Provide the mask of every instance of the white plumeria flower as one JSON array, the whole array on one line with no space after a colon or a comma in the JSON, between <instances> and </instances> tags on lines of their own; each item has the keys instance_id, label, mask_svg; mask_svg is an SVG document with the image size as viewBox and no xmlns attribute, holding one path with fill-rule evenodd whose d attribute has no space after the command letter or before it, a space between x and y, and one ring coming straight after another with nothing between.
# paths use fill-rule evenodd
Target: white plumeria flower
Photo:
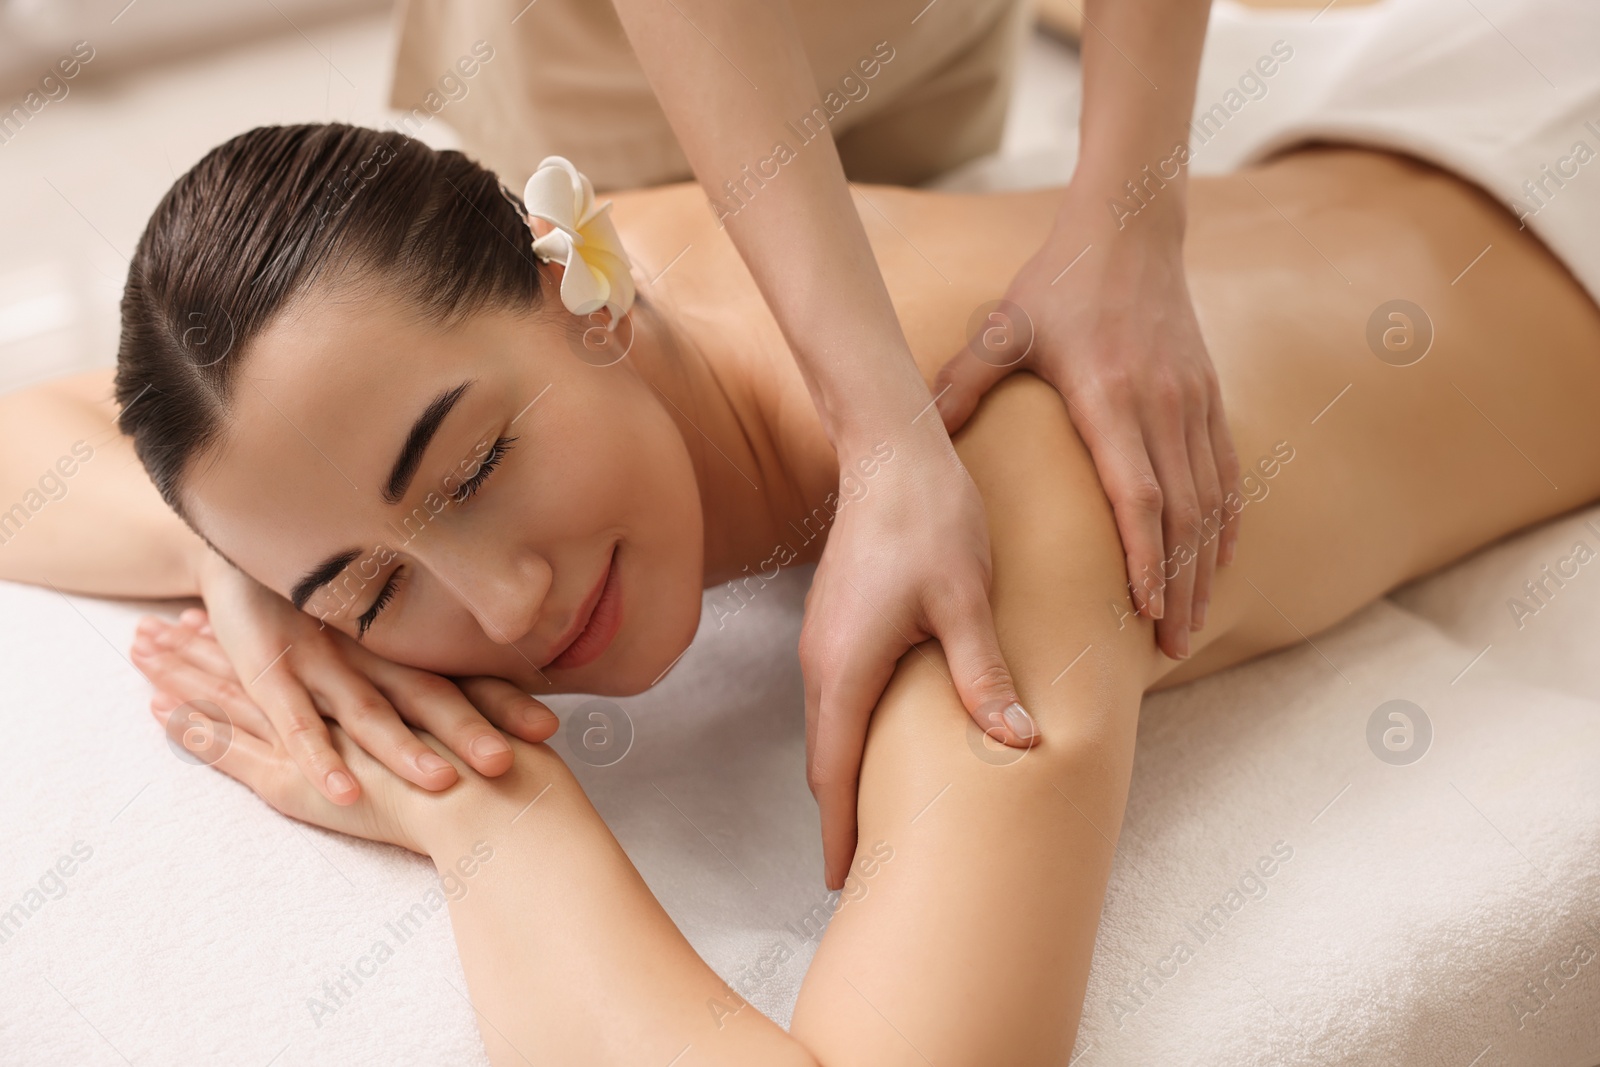
<instances>
[{"instance_id":1,"label":"white plumeria flower","mask_svg":"<svg viewBox=\"0 0 1600 1067\"><path fill-rule=\"evenodd\" d=\"M555 228L534 240L532 248L541 261L560 261L565 269L560 288L562 303L573 313L584 317L604 307L612 313L608 329L614 329L620 318L631 308L635 295L629 259L610 217L611 201L596 206L592 183L569 160L558 155L544 158L525 186L523 198L529 217L543 220Z\"/></svg>"}]
</instances>

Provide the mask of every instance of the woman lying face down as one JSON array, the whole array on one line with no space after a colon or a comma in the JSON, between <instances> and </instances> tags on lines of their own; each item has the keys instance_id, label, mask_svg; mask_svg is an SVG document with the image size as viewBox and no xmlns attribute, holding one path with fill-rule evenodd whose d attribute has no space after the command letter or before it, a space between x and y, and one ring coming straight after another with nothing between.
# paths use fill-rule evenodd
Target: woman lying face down
<instances>
[{"instance_id":1,"label":"woman lying face down","mask_svg":"<svg viewBox=\"0 0 1600 1067\"><path fill-rule=\"evenodd\" d=\"M490 1056L497 1062L667 1062L691 1044L697 1063L1060 1063L1069 1058L1131 772L1141 694L1313 636L1389 589L1519 528L1600 496L1600 433L1588 399L1600 391L1600 314L1556 258L1496 204L1452 175L1377 152L1320 148L1195 186L1189 248L1197 300L1243 455L1272 485L1247 511L1235 563L1219 572L1193 658L1175 665L1130 608L1122 545L1090 455L1054 389L1024 373L997 385L955 442L992 516L995 621L1043 740L1023 755L987 747L953 692L940 647L920 642L903 657L861 744L860 800L836 839L894 848L868 895L836 915L809 968L788 1035L749 1009L693 954L551 749L516 743L499 778L470 773L437 794L413 787L333 733L362 789L360 802L335 806L301 775L273 724L236 689L226 703L238 735L216 764L297 818L430 853L443 869L479 839L496 840L496 862L451 915ZM303 602L354 636L397 571L403 573L363 636L370 649L443 672L500 672L530 685L635 692L669 669L695 629L699 588L766 560L857 457L834 457L759 297L690 191L635 194L624 231L659 272L690 244L658 314L637 313L629 357L596 367L573 319L526 296L541 290L518 217L491 180L458 158L402 143L368 186L344 182L381 135L317 126L252 132L209 157L163 203L133 262L118 387L123 425L160 492L223 552L284 597L330 556L356 576ZM943 362L949 340L1037 238L1049 195L947 196L874 192L895 223L868 224L890 289L925 372ZM1444 353L1400 368L1363 346L1362 324L1398 291L1430 309ZM216 675L217 651L196 631L185 648L136 657L166 693L157 715L196 695L180 660ZM419 415L441 416L420 462L399 464ZM568 643L579 617L597 638ZM1459 266L1495 246L1463 282Z\"/></svg>"}]
</instances>

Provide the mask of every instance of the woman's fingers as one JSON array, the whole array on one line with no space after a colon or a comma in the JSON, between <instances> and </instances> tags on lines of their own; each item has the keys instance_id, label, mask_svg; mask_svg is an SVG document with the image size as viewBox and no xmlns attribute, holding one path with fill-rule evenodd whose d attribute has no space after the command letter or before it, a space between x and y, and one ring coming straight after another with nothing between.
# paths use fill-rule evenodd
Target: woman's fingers
<instances>
[{"instance_id":1,"label":"woman's fingers","mask_svg":"<svg viewBox=\"0 0 1600 1067\"><path fill-rule=\"evenodd\" d=\"M330 804L274 740L263 738L207 712L208 705L192 703L165 710L152 702L152 713L177 745L244 784L279 812L314 825L373 840L385 841L422 853L402 806L394 802L411 788L399 783L356 744L342 729L336 726L330 731L335 747L350 766L358 768L364 785L362 802L350 805Z\"/></svg>"},{"instance_id":2,"label":"woman's fingers","mask_svg":"<svg viewBox=\"0 0 1600 1067\"><path fill-rule=\"evenodd\" d=\"M495 725L513 735L531 743L541 743L553 736L559 727L559 720L553 711L515 685L500 678L479 676L461 679L457 683L467 698Z\"/></svg>"},{"instance_id":3,"label":"woman's fingers","mask_svg":"<svg viewBox=\"0 0 1600 1067\"><path fill-rule=\"evenodd\" d=\"M419 676L408 680L400 686L384 689L396 706L402 709L410 723L431 733L479 773L488 776L498 776L510 768L512 761L511 747L475 704L451 680L418 672Z\"/></svg>"},{"instance_id":4,"label":"woman's fingers","mask_svg":"<svg viewBox=\"0 0 1600 1067\"><path fill-rule=\"evenodd\" d=\"M270 783L282 776L282 756L271 743L230 722L223 722L213 718L196 704L185 704L178 708L164 710L153 707L152 714L175 742L202 761L226 773L259 794L266 795Z\"/></svg>"},{"instance_id":5,"label":"woman's fingers","mask_svg":"<svg viewBox=\"0 0 1600 1067\"><path fill-rule=\"evenodd\" d=\"M201 570L201 592L205 599L209 624L215 631L216 640L231 662L239 664L237 685L263 710L287 752L318 792L335 805L350 805L360 797L361 789L345 761L336 753L308 682L301 677L300 661L328 650L337 632L321 628L307 615L294 609L289 602L231 566L219 563Z\"/></svg>"},{"instance_id":6,"label":"woman's fingers","mask_svg":"<svg viewBox=\"0 0 1600 1067\"><path fill-rule=\"evenodd\" d=\"M416 737L388 696L341 655L314 655L296 664L305 683L313 688L321 712L339 723L358 746L394 773L424 789L439 791L458 781L457 771L449 762ZM509 749L499 737L495 738L510 757Z\"/></svg>"},{"instance_id":7,"label":"woman's fingers","mask_svg":"<svg viewBox=\"0 0 1600 1067\"><path fill-rule=\"evenodd\" d=\"M336 799L318 785L317 763L309 775L293 750L294 736L282 730L241 684L203 613L185 612L175 627L155 618L141 623L133 652L135 662L158 688L151 701L151 713L164 723L174 744L246 784L280 812L316 825L421 851L397 799L419 795L414 774L389 769L367 750L380 750L394 738L359 741L337 724L324 724L296 671L302 667L284 655L257 676L256 692L270 703L281 700L291 713L308 708L330 749L332 773L343 774L350 789ZM438 739L430 736L414 737L390 707L387 712L408 745L425 746L432 759L446 767L450 782L465 773ZM374 688L346 663L340 662L325 676L358 680L337 696L346 708L362 699L389 708ZM318 647L314 636L301 633L298 644Z\"/></svg>"},{"instance_id":8,"label":"woman's fingers","mask_svg":"<svg viewBox=\"0 0 1600 1067\"><path fill-rule=\"evenodd\" d=\"M136 628L136 637L145 636L159 648L183 650L187 647L186 658L197 665L219 677L237 680L237 675L227 655L214 640L193 640L202 634L192 615L184 614L176 625L156 616L148 616L141 620Z\"/></svg>"},{"instance_id":9,"label":"woman's fingers","mask_svg":"<svg viewBox=\"0 0 1600 1067\"><path fill-rule=\"evenodd\" d=\"M206 666L215 659L207 643L215 645L214 636L197 632L200 624L191 616L182 616L176 626L159 619L145 620L140 629L145 638L134 646L135 662L158 689L151 702L151 711L174 744L200 761L219 769L263 797L277 809L296 816L314 802L321 802L313 787L287 757L266 715L229 679L221 679ZM163 630L177 630L165 647L154 640Z\"/></svg>"},{"instance_id":10,"label":"woman's fingers","mask_svg":"<svg viewBox=\"0 0 1600 1067\"><path fill-rule=\"evenodd\" d=\"M171 657L165 664L139 664L146 675L160 690L151 701L152 710L163 711L192 706L211 716L216 708L233 724L257 737L268 739L274 736L273 728L262 712L246 697L235 697L232 690L217 687L214 676L180 657L179 653L163 652L158 656Z\"/></svg>"},{"instance_id":11,"label":"woman's fingers","mask_svg":"<svg viewBox=\"0 0 1600 1067\"><path fill-rule=\"evenodd\" d=\"M212 631L208 614L204 608L190 607L181 612L179 616L179 624L188 626L198 633L204 636L212 636Z\"/></svg>"},{"instance_id":12,"label":"woman's fingers","mask_svg":"<svg viewBox=\"0 0 1600 1067\"><path fill-rule=\"evenodd\" d=\"M490 776L502 774L511 764L511 747L471 699L450 679L395 663L359 648L346 649L351 662L357 666L409 723L432 734L452 752L478 772Z\"/></svg>"},{"instance_id":13,"label":"woman's fingers","mask_svg":"<svg viewBox=\"0 0 1600 1067\"><path fill-rule=\"evenodd\" d=\"M202 702L219 709L233 723L260 738L272 738L273 730L268 720L231 677L220 677L209 668L210 654L198 646L211 639L200 638L163 645L155 639L160 630L173 628L165 621L152 617L141 622L140 635L136 638L132 651L134 663L158 690L151 702L152 709L164 712L192 702Z\"/></svg>"},{"instance_id":14,"label":"woman's fingers","mask_svg":"<svg viewBox=\"0 0 1600 1067\"><path fill-rule=\"evenodd\" d=\"M346 805L354 803L360 797L360 790L346 763L334 749L327 725L303 682L287 671L269 669L252 684L252 692L295 764L320 793L335 804Z\"/></svg>"}]
</instances>

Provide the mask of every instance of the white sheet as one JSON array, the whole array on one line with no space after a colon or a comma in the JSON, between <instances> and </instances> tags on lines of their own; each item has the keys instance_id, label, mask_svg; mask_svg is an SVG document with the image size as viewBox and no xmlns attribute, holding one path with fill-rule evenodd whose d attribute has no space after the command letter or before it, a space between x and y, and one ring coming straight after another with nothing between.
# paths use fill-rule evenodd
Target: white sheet
<instances>
[{"instance_id":1,"label":"white sheet","mask_svg":"<svg viewBox=\"0 0 1600 1067\"><path fill-rule=\"evenodd\" d=\"M1600 657L1600 563L1583 568L1518 632L1505 601L1580 540L1600 549L1600 508L1521 536L1378 604L1307 645L1146 701L1125 831L1108 895L1075 1063L1085 1067L1166 1062L1228 1065L1358 1063L1589 1067L1600 1060ZM483 1059L444 910L431 912L403 944L387 924L427 898L433 873L420 858L290 823L219 773L180 761L144 709L148 687L123 658L137 608L0 583L1 706L11 771L0 779L10 846L0 867L0 907L11 908L77 842L92 854L0 946L0 1044L6 1063L481 1063ZM814 943L802 935L822 893L814 807L804 784L800 680L795 655L804 573L774 584L719 632L708 611L697 643L658 689L622 702L637 730L630 753L608 769L577 765L586 787L657 894L711 964L761 1008L785 1020ZM1436 731L1426 756L1408 767L1380 763L1365 740L1371 710L1394 697L1423 706ZM1204 942L1190 927L1280 841L1293 853ZM394 953L340 1003L325 989L380 941ZM1174 963L1175 941L1189 940L1193 958ZM557 701L567 715L584 697Z\"/></svg>"}]
</instances>

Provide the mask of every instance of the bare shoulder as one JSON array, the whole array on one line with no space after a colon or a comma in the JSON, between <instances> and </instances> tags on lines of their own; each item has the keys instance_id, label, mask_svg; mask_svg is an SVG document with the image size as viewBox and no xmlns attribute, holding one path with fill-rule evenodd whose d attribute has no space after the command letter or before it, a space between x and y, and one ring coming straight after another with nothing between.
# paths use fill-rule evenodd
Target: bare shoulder
<instances>
[{"instance_id":1,"label":"bare shoulder","mask_svg":"<svg viewBox=\"0 0 1600 1067\"><path fill-rule=\"evenodd\" d=\"M10 393L0 398L0 402L9 405L25 405L32 407L42 402L53 404L64 402L95 409L112 420L118 414L113 394L115 367L103 367L51 379Z\"/></svg>"},{"instance_id":2,"label":"bare shoulder","mask_svg":"<svg viewBox=\"0 0 1600 1067\"><path fill-rule=\"evenodd\" d=\"M1002 295L1009 280L1040 244L1059 199L1060 191L959 195L886 186L853 186L858 212L916 360L928 380L965 341L968 322L982 303ZM613 217L649 293L684 308L738 313L751 324L768 318L766 307L727 232L719 224L697 184L682 184L613 194Z\"/></svg>"},{"instance_id":3,"label":"bare shoulder","mask_svg":"<svg viewBox=\"0 0 1600 1067\"><path fill-rule=\"evenodd\" d=\"M1128 594L1125 559L1113 514L1091 457L1055 388L1025 371L997 383L953 441L984 499L989 521L993 567L992 601L999 635L1011 666L1024 685L1047 685L1076 654L1091 643L1103 652L1120 646L1119 662L1156 663L1152 625L1132 615ZM1142 690L1145 677L1124 679Z\"/></svg>"}]
</instances>

